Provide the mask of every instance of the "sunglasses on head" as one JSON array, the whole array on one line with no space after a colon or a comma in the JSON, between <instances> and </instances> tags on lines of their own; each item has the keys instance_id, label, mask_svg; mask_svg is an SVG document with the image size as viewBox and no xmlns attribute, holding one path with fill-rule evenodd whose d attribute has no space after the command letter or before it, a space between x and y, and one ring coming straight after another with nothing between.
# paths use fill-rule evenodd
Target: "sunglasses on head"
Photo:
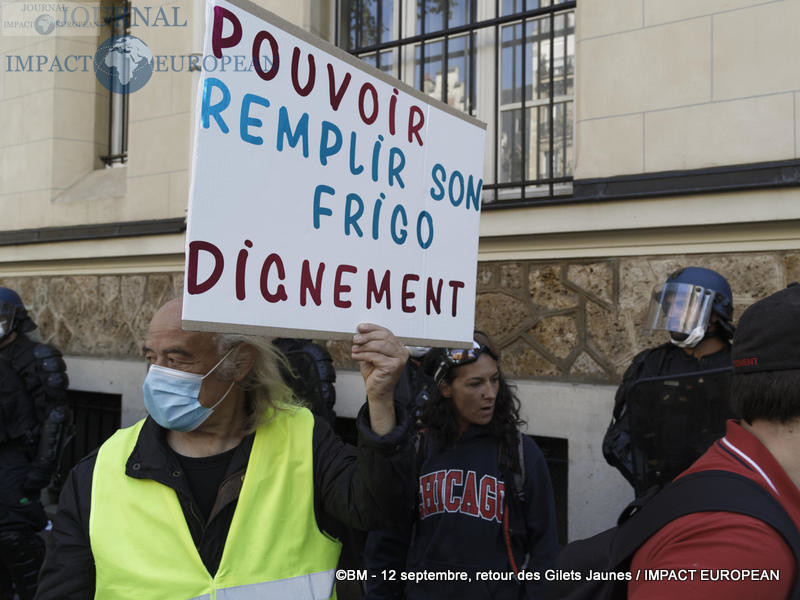
<instances>
[{"instance_id":1,"label":"sunglasses on head","mask_svg":"<svg viewBox=\"0 0 800 600\"><path fill-rule=\"evenodd\" d=\"M484 352L497 361L498 357L494 351L486 345L473 341L471 347L466 349L457 348L455 349L445 349L443 356L434 374L434 381L437 383L441 382L450 370L457 367L475 362Z\"/></svg>"}]
</instances>

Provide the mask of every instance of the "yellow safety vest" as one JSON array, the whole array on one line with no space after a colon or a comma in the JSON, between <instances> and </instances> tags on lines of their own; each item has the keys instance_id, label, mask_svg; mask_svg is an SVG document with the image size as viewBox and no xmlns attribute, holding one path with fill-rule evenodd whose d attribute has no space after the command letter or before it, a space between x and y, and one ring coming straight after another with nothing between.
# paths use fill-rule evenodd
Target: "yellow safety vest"
<instances>
[{"instance_id":1,"label":"yellow safety vest","mask_svg":"<svg viewBox=\"0 0 800 600\"><path fill-rule=\"evenodd\" d=\"M313 497L312 415L306 408L281 412L270 422L257 429L246 472L217 573L212 577L205 568L194 544L175 491L153 480L132 478L125 474L126 462L136 443L143 421L131 427L117 431L99 450L93 476L89 525L90 542L96 568L96 598L106 600L169 600L192 599L244 600L257 599L316 600L335 598L333 585L341 544L320 531L315 520Z\"/></svg>"}]
</instances>

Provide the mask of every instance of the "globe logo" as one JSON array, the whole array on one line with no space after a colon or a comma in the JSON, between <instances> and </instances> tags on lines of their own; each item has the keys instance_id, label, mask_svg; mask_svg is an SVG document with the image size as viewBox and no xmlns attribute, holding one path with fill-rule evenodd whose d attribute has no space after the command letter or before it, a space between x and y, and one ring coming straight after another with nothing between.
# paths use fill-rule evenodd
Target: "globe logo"
<instances>
[{"instance_id":1,"label":"globe logo","mask_svg":"<svg viewBox=\"0 0 800 600\"><path fill-rule=\"evenodd\" d=\"M41 35L48 35L54 31L56 24L54 17L48 14L43 14L38 16L34 22L34 29Z\"/></svg>"},{"instance_id":2,"label":"globe logo","mask_svg":"<svg viewBox=\"0 0 800 600\"><path fill-rule=\"evenodd\" d=\"M100 45L95 53L93 62L95 74L99 82L107 89L113 93L128 94L138 91L148 82L153 72L153 55L145 43L137 37L130 35L122 35L111 37Z\"/></svg>"}]
</instances>

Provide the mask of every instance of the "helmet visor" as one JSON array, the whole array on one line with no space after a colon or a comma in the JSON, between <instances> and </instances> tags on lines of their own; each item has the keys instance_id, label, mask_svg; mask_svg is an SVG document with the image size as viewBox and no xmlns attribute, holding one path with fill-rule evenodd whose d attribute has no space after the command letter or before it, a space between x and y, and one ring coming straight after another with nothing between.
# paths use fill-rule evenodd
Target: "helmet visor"
<instances>
[{"instance_id":1,"label":"helmet visor","mask_svg":"<svg viewBox=\"0 0 800 600\"><path fill-rule=\"evenodd\" d=\"M16 306L12 304L0 302L0 338L2 338L9 334L13 328L14 322L14 318L16 310Z\"/></svg>"},{"instance_id":2,"label":"helmet visor","mask_svg":"<svg viewBox=\"0 0 800 600\"><path fill-rule=\"evenodd\" d=\"M645 326L649 330L662 330L677 334L690 334L699 328L704 330L709 321L715 291L692 284L671 282L654 289L649 311Z\"/></svg>"}]
</instances>

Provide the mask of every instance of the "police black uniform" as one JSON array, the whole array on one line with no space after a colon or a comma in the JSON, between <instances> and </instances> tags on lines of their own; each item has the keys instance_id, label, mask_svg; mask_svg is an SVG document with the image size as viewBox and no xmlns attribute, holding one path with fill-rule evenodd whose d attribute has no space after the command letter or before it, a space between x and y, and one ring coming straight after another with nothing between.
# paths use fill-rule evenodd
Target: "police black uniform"
<instances>
[{"instance_id":1,"label":"police black uniform","mask_svg":"<svg viewBox=\"0 0 800 600\"><path fill-rule=\"evenodd\" d=\"M39 569L44 555L43 542L37 533L46 526L47 520L40 498L41 490L48 486L56 468L63 435L70 420L70 413L66 403L68 380L62 355L57 349L30 339L25 333L36 328L15 291L0 287L0 599L13 598L14 590L21 600L33 598Z\"/></svg>"},{"instance_id":2,"label":"police black uniform","mask_svg":"<svg viewBox=\"0 0 800 600\"><path fill-rule=\"evenodd\" d=\"M637 496L645 495L653 486L661 486L670 481L702 454L718 432L724 436L724 422L734 414L726 400L732 366L730 342L734 329L731 323L733 314L732 295L729 284L719 273L699 267L687 267L670 274L665 284L655 289L646 328L670 332L671 342L639 353L623 376L623 380L616 393L613 417L603 440L603 453L608 463L616 468L633 486ZM717 338L714 351L696 354L698 347L711 337ZM670 394L670 387L677 388L686 384L688 393ZM631 418L632 406L640 407L640 416L635 419ZM671 413L679 413L683 418L670 421ZM694 406L680 406L682 401ZM693 374L706 373L705 377ZM698 418L692 418L694 410Z\"/></svg>"}]
</instances>

